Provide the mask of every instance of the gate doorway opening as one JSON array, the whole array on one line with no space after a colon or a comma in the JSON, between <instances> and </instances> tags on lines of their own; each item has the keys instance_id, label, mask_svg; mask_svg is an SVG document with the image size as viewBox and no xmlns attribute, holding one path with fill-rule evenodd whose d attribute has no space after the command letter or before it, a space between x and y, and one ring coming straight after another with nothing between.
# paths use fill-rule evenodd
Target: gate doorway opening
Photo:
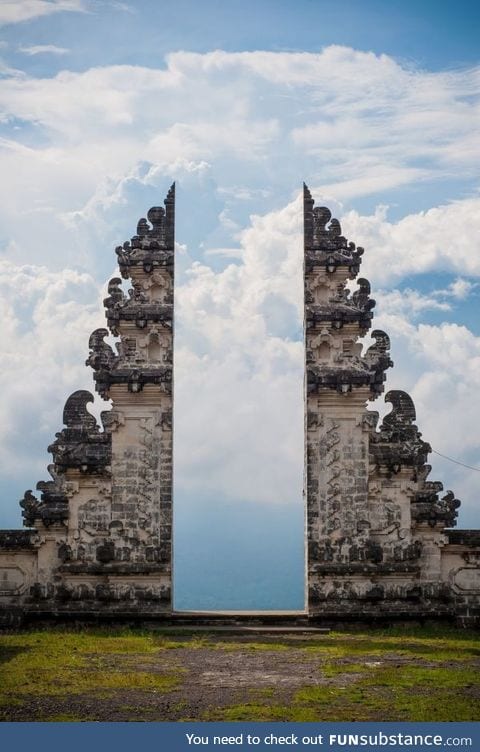
<instances>
[{"instance_id":1,"label":"gate doorway opening","mask_svg":"<svg viewBox=\"0 0 480 752\"><path fill-rule=\"evenodd\" d=\"M305 613L305 599L304 514L302 504L280 505L214 501L207 498L196 499L193 506L186 497L175 499L173 577L173 611L218 612L244 611L253 612L264 611Z\"/></svg>"},{"instance_id":2,"label":"gate doorway opening","mask_svg":"<svg viewBox=\"0 0 480 752\"><path fill-rule=\"evenodd\" d=\"M304 612L306 603L305 540L305 514L303 501L304 431L303 256L300 233L301 215L296 204L266 217L265 222L274 223L276 232L267 232L269 240L265 246L264 233L244 217L252 232L241 240L242 249L238 258L206 256L182 277L180 254L175 285L173 534L173 607L175 611L273 611ZM212 231L205 214L178 211L178 236L191 248L196 248L203 232L208 239ZM198 204L195 196L188 206Z\"/></svg>"},{"instance_id":3,"label":"gate doorway opening","mask_svg":"<svg viewBox=\"0 0 480 752\"><path fill-rule=\"evenodd\" d=\"M187 371L182 362L181 349L177 347L174 408L173 579L173 611L262 611L303 612L306 606L305 515L303 500L303 362L290 364L290 372L278 379L259 379L256 375L257 364L253 362L251 374L235 374L229 362L208 360Z\"/></svg>"}]
</instances>

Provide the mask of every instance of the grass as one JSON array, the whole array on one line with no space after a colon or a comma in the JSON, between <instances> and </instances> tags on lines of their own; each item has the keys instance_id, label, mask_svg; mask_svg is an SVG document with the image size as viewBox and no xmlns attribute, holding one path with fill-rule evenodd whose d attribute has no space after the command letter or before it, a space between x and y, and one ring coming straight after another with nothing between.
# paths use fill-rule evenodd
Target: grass
<instances>
[{"instance_id":1,"label":"grass","mask_svg":"<svg viewBox=\"0 0 480 752\"><path fill-rule=\"evenodd\" d=\"M283 721L287 720L285 713L289 711L285 706L272 704L268 705L253 702L251 703L239 704L220 710L213 710L205 714L202 720L215 721L219 720L226 721Z\"/></svg>"},{"instance_id":2,"label":"grass","mask_svg":"<svg viewBox=\"0 0 480 752\"><path fill-rule=\"evenodd\" d=\"M320 636L255 636L255 640L211 633L192 634L120 629L48 629L0 635L0 720L78 721L83 720L164 720L162 707L169 710L168 720L331 721L356 720L425 721L475 721L480 715L480 701L477 677L480 664L480 642L478 633L447 628L413 628L335 632ZM221 684L210 683L198 691L198 680L207 659L207 671L235 671L244 664L239 652L250 665L264 667L267 677L281 669L287 675L307 677L305 683L287 684L273 680L266 686L238 686L225 696ZM297 673L307 665L307 673Z\"/></svg>"},{"instance_id":3,"label":"grass","mask_svg":"<svg viewBox=\"0 0 480 752\"><path fill-rule=\"evenodd\" d=\"M315 686L306 686L299 689L281 706L276 695L266 695L264 701L258 690L252 693L250 701L211 711L205 716L204 720L298 721L408 721L475 721L480 715L480 693L476 693L480 663L480 642L478 633L447 628L432 627L422 628L409 627L401 629L373 630L361 632L333 632L323 638L311 640L306 644L291 640L290 647L299 647L304 654L320 658L320 671L326 683ZM285 649L286 641L277 645L265 642L264 649Z\"/></svg>"},{"instance_id":4,"label":"grass","mask_svg":"<svg viewBox=\"0 0 480 752\"><path fill-rule=\"evenodd\" d=\"M65 630L48 630L0 636L0 707L11 707L32 696L62 696L94 692L104 694L116 690L145 690L168 691L178 684L179 678L178 673L152 671L155 660L163 651L172 648L169 639L120 631L116 634L104 631L77 632Z\"/></svg>"},{"instance_id":5,"label":"grass","mask_svg":"<svg viewBox=\"0 0 480 752\"><path fill-rule=\"evenodd\" d=\"M226 651L239 651L246 650L250 652L263 651L289 651L289 645L282 643L266 641L264 642L230 642L232 641L218 643L216 647Z\"/></svg>"}]
</instances>

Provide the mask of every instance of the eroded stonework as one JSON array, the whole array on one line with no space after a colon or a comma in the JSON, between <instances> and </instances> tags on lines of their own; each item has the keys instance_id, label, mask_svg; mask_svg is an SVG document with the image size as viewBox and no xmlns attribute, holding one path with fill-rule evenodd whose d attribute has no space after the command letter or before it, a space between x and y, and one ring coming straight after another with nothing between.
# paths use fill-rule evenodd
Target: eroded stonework
<instances>
[{"instance_id":1,"label":"eroded stonework","mask_svg":"<svg viewBox=\"0 0 480 752\"><path fill-rule=\"evenodd\" d=\"M327 208L317 206L304 186L305 258L305 492L308 554L308 616L315 620L448 617L463 625L480 622L480 531L453 531L460 502L438 482L428 480L430 447L417 429L414 403L404 391L389 391L384 398L392 407L379 426L379 415L366 407L383 393L387 369L391 367L389 335L377 329L371 333L373 343L364 351L360 340L371 328L374 304L367 279L358 278L363 251L342 236L340 225ZM174 185L161 207L153 207L138 224L136 236L116 249L121 277L111 279L105 304L107 327L93 331L86 365L92 368L97 393L113 402L111 409L101 413L101 427L87 408L93 397L88 391L77 391L68 398L63 415L64 426L49 448L54 461L47 467L52 480L38 482L36 496L29 489L20 503L27 531L0 531L0 623L11 624L26 616L172 616L172 493L174 241ZM357 290L350 292L347 282L357 279ZM131 282L126 294L122 288L122 278ZM115 349L105 340L116 337Z\"/></svg>"},{"instance_id":2,"label":"eroded stonework","mask_svg":"<svg viewBox=\"0 0 480 752\"><path fill-rule=\"evenodd\" d=\"M307 511L308 577L308 609L310 616L344 618L372 617L455 616L460 621L472 623L480 618L480 531L452 531L460 504L451 490L442 495L443 483L427 480L431 469L426 460L431 449L417 429L415 409L411 397L403 391L389 391L384 399L393 406L378 427L379 413L367 410L367 405L383 392L386 372L391 367L389 335L377 329L372 332L373 343L364 353L360 339L370 330L375 302L371 299L369 281L357 278L364 252L342 236L340 225L326 207L315 207L309 189L304 185L305 358L306 362L305 492ZM351 294L346 283L356 279L358 287Z\"/></svg>"},{"instance_id":3,"label":"eroded stonework","mask_svg":"<svg viewBox=\"0 0 480 752\"><path fill-rule=\"evenodd\" d=\"M112 409L101 413L101 427L87 408L94 398L88 391L77 391L67 399L63 416L64 426L48 449L54 460L48 469L52 480L37 483L38 498L29 489L20 503L25 523L32 531L0 531L0 603L7 624L9 607L32 613L166 614L171 612L172 467L172 409L174 242L174 185L161 206L152 208L138 224L136 236L116 249L121 276L132 284L126 295L120 278L111 279L104 303L108 328L95 329L89 340L90 351L86 364L93 369L96 390L104 399L112 401ZM115 351L105 338L116 336Z\"/></svg>"}]
</instances>

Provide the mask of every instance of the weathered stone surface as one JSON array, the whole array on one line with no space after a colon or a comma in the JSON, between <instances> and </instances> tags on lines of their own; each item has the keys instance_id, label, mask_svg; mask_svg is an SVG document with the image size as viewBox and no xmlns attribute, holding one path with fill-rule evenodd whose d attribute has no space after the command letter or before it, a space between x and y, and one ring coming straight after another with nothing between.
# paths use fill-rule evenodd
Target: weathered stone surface
<instances>
[{"instance_id":1,"label":"weathered stone surface","mask_svg":"<svg viewBox=\"0 0 480 752\"><path fill-rule=\"evenodd\" d=\"M25 524L35 528L33 532L11 531L0 532L0 573L10 586L0 593L0 607L16 602L28 611L98 613L118 612L136 614L146 611L162 614L171 612L172 447L173 286L174 268L174 185L165 199L165 209L154 206L138 224L136 236L117 250L122 278L131 280L132 288L124 295L121 278L111 279L105 305L108 328L95 329L89 340L90 352L86 364L93 369L96 387L101 396L112 401L112 409L101 413L101 428L86 406L94 399L88 391L77 391L66 401L63 417L65 425L49 448L54 462L48 467L52 480L39 482L40 500L27 490L21 503ZM111 334L117 338L116 351L106 340Z\"/></svg>"},{"instance_id":2,"label":"weathered stone surface","mask_svg":"<svg viewBox=\"0 0 480 752\"><path fill-rule=\"evenodd\" d=\"M474 549L480 549L480 530L449 530L445 532L447 533L449 543L471 547Z\"/></svg>"},{"instance_id":3,"label":"weathered stone surface","mask_svg":"<svg viewBox=\"0 0 480 752\"><path fill-rule=\"evenodd\" d=\"M33 540L36 535L36 531L18 530L0 530L0 548L2 551L23 549L33 549L34 545Z\"/></svg>"},{"instance_id":4,"label":"weathered stone surface","mask_svg":"<svg viewBox=\"0 0 480 752\"><path fill-rule=\"evenodd\" d=\"M359 340L370 328L374 305L367 279L358 279L358 289L350 295L346 284L358 274L363 251L342 237L340 225L325 207L314 208L314 201L305 185L304 192L305 264L306 437L305 442L309 613L318 617L393 615L458 615L463 622L475 622L474 607L480 606L474 585L480 590L479 549L480 533L445 530L455 524L459 502L450 490L441 498L442 483L427 480L431 467L426 464L431 448L418 431L414 404L407 392L391 391L384 397L393 407L377 429L378 413L367 411L367 403L377 398L382 391L386 370L393 365L389 355L389 335L376 329L372 334L374 342L364 354Z\"/></svg>"},{"instance_id":5,"label":"weathered stone surface","mask_svg":"<svg viewBox=\"0 0 480 752\"><path fill-rule=\"evenodd\" d=\"M366 407L383 392L386 372L391 366L389 335L377 329L372 332L373 343L364 353L360 339L370 329L375 305L368 280L361 277L352 293L346 283L357 278L364 251L342 237L340 224L325 207L316 207L306 185L304 191L305 253L305 500L307 516L308 614L313 619L331 619L456 617L461 625L480 622L480 531L453 531L460 502L440 482L427 480L431 469L427 462L431 448L418 431L414 403L406 391L389 391L384 399L393 407L378 426L379 415ZM27 531L0 531L0 623L15 625L23 614L157 616L171 614L173 393L174 185L161 207L154 207L138 223L136 236L116 249L121 277L111 278L104 303L108 328L97 328L90 337L87 364L92 368L97 392L113 405L101 415L101 427L86 406L94 399L88 391L77 391L66 400L63 427L49 448L54 460L48 469L52 480L38 482L39 500L28 490L20 503ZM122 278L132 284L126 294L122 288ZM115 348L105 340L111 335L117 338Z\"/></svg>"}]
</instances>

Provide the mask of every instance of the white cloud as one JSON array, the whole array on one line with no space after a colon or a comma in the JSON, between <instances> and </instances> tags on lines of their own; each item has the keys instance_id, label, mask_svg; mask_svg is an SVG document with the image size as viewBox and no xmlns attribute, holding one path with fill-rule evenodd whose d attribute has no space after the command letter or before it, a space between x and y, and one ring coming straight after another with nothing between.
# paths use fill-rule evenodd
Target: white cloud
<instances>
[{"instance_id":1,"label":"white cloud","mask_svg":"<svg viewBox=\"0 0 480 752\"><path fill-rule=\"evenodd\" d=\"M412 321L426 311L452 311L452 301L465 301L473 291L478 288L478 284L463 278L457 278L444 289L435 290L428 294L424 294L418 290L407 288L400 290L396 289L390 290L378 290L374 291L374 297L383 316L402 316L407 320Z\"/></svg>"},{"instance_id":2,"label":"white cloud","mask_svg":"<svg viewBox=\"0 0 480 752\"><path fill-rule=\"evenodd\" d=\"M480 255L472 250L480 232L480 197L462 200L407 216L396 222L388 222L385 207L379 207L373 215L362 216L356 211L347 212L342 219L342 229L345 235L368 249L361 272L378 284L397 281L410 274L418 274L430 271L450 271L458 274L480 276ZM464 282L452 289L457 291L466 290ZM472 290L470 282L467 289Z\"/></svg>"},{"instance_id":3,"label":"white cloud","mask_svg":"<svg viewBox=\"0 0 480 752\"><path fill-rule=\"evenodd\" d=\"M44 54L65 55L70 51L66 48L61 47L54 45L50 44L48 45L36 45L25 47L18 47L19 51L30 56L34 56L38 54Z\"/></svg>"},{"instance_id":4,"label":"white cloud","mask_svg":"<svg viewBox=\"0 0 480 752\"><path fill-rule=\"evenodd\" d=\"M122 2L118 0L109 0L109 5L113 8L117 10L132 14L137 13L137 8L126 3Z\"/></svg>"},{"instance_id":5,"label":"white cloud","mask_svg":"<svg viewBox=\"0 0 480 752\"><path fill-rule=\"evenodd\" d=\"M393 290L388 292L380 291L374 293L374 298L380 306L382 311L383 315L399 315L411 318L416 317L423 312L429 310L436 310L447 311L452 309L448 302L438 300L438 295L434 294L429 295L425 295L416 290L406 289L404 290Z\"/></svg>"},{"instance_id":6,"label":"white cloud","mask_svg":"<svg viewBox=\"0 0 480 752\"><path fill-rule=\"evenodd\" d=\"M15 77L3 82L0 92L0 104L4 119L14 118L33 123L41 132L44 153L54 150L59 158L89 166L91 191L101 175L123 174L143 159L165 167L182 160L212 164L223 192L229 190L229 183L243 185L235 201L261 194L283 175L290 188L305 176L329 195L342 200L438 177L449 177L455 169L476 176L480 142L477 127L479 94L478 69L429 73L403 67L391 58L334 46L317 53L229 53L220 51L204 54L180 52L169 55L165 69L126 65L98 67L80 73L63 71L52 78Z\"/></svg>"},{"instance_id":7,"label":"white cloud","mask_svg":"<svg viewBox=\"0 0 480 752\"><path fill-rule=\"evenodd\" d=\"M218 498L233 498L276 503L301 502L303 418L301 319L299 303L301 296L301 263L299 227L300 202L296 201L283 209L263 217L254 217L251 226L241 234L242 263L230 265L219 274L203 264L194 264L185 283L177 289L176 421L176 473L178 488L213 494Z\"/></svg>"},{"instance_id":8,"label":"white cloud","mask_svg":"<svg viewBox=\"0 0 480 752\"><path fill-rule=\"evenodd\" d=\"M472 292L474 290L478 288L478 283L474 283L469 280L461 278L459 278L450 284L447 292L451 294L455 298L461 300L465 300Z\"/></svg>"},{"instance_id":9,"label":"white cloud","mask_svg":"<svg viewBox=\"0 0 480 752\"><path fill-rule=\"evenodd\" d=\"M0 25L10 24L25 21L59 12L86 12L85 3L81 0L3 0L0 4Z\"/></svg>"},{"instance_id":10,"label":"white cloud","mask_svg":"<svg viewBox=\"0 0 480 752\"><path fill-rule=\"evenodd\" d=\"M33 482L32 467L44 475L50 457L39 453L39 441L43 452L61 426L63 404L70 393L78 388L92 388L91 378L84 365L88 349L88 336L98 322L100 305L98 287L90 276L66 269L59 272L51 272L40 266L16 266L4 260L0 265L0 281L2 329L2 367L0 373L2 397L0 408L0 463L4 477L24 474L26 484ZM32 454L32 444L38 449Z\"/></svg>"},{"instance_id":11,"label":"white cloud","mask_svg":"<svg viewBox=\"0 0 480 752\"><path fill-rule=\"evenodd\" d=\"M241 249L237 248L210 248L205 250L205 256L221 256L227 258L242 258L242 253Z\"/></svg>"},{"instance_id":12,"label":"white cloud","mask_svg":"<svg viewBox=\"0 0 480 752\"><path fill-rule=\"evenodd\" d=\"M301 502L303 459L303 349L301 339L302 294L301 203L298 199L281 210L252 218L251 223L240 235L241 259L218 272L196 261L176 289L176 337L175 426L176 486L180 493L216 498L277 503ZM83 365L90 331L102 325L98 287L88 275L66 270L57 273L34 267L17 268L6 262L2 278L4 346L2 436L0 457L12 473L38 471L43 478L47 457L23 438L28 431L41 435L43 444L49 444L58 425L65 397L76 388L92 389L91 373ZM480 446L474 435L480 416L472 397L480 388L480 339L458 324L427 325L412 323L412 317L428 309L444 310L444 304L436 298L411 289L402 295L394 290L378 294L379 312L373 326L385 328L392 338L392 356L397 366L390 372L387 387L407 389L415 399L419 428L437 451L474 464ZM464 516L474 521L474 484L468 472L462 474L434 455L432 477L440 479L464 499ZM28 393L28 409L18 408L25 403L24 395Z\"/></svg>"},{"instance_id":13,"label":"white cloud","mask_svg":"<svg viewBox=\"0 0 480 752\"><path fill-rule=\"evenodd\" d=\"M84 365L89 331L103 324L98 304L98 285L114 262L113 247L134 233L137 218L163 197L168 180L179 179L177 237L187 248L177 255L176 448L177 481L188 491L274 502L300 501L303 458L301 264L301 205L298 198L276 212L268 209L288 203L305 176L319 204L326 198L341 220L345 236L367 248L361 273L371 279L379 314L374 323L391 334L395 369L389 374L389 387L410 389L417 403L419 427L438 450L474 464L475 440L467 440L480 416L468 406L477 387L478 339L461 324L426 327L421 318L428 311L451 315L457 304L475 293L480 264L473 241L480 229L480 200L462 188L461 199L392 221L385 206L370 214L344 208L337 202L455 174L472 177L478 165L478 69L432 73L405 67L390 58L333 46L320 53L176 53L169 56L165 67L107 66L40 79L18 72L0 84L0 117L7 134L0 143L4 164L0 186L0 242L8 267L3 325L11 359L3 373L6 400L0 456L13 469L19 451L25 468L48 462L23 438L41 426L44 445L52 440L68 392L93 385ZM445 289L427 293L415 288L415 275L440 270L455 277ZM24 14L33 8L52 13L53 3L21 4ZM388 288L407 277L409 289L401 293ZM17 270L23 264L46 266L34 271ZM22 408L29 393L30 409ZM213 266L197 261L203 255Z\"/></svg>"},{"instance_id":14,"label":"white cloud","mask_svg":"<svg viewBox=\"0 0 480 752\"><path fill-rule=\"evenodd\" d=\"M385 315L380 311L374 325L386 330L392 337L392 357L396 366L387 373L387 388L404 389L410 393L416 406L417 422L425 440L430 443L434 450L455 460L480 468L480 436L478 430L480 423L480 403L474 398L480 388L480 337L473 334L467 327L456 324L446 323L437 326L409 323L401 312ZM469 470L432 453L428 459L433 468L431 479L443 481L445 489L452 488L462 502L460 513L460 527L479 526L478 488L479 476L474 470Z\"/></svg>"}]
</instances>

